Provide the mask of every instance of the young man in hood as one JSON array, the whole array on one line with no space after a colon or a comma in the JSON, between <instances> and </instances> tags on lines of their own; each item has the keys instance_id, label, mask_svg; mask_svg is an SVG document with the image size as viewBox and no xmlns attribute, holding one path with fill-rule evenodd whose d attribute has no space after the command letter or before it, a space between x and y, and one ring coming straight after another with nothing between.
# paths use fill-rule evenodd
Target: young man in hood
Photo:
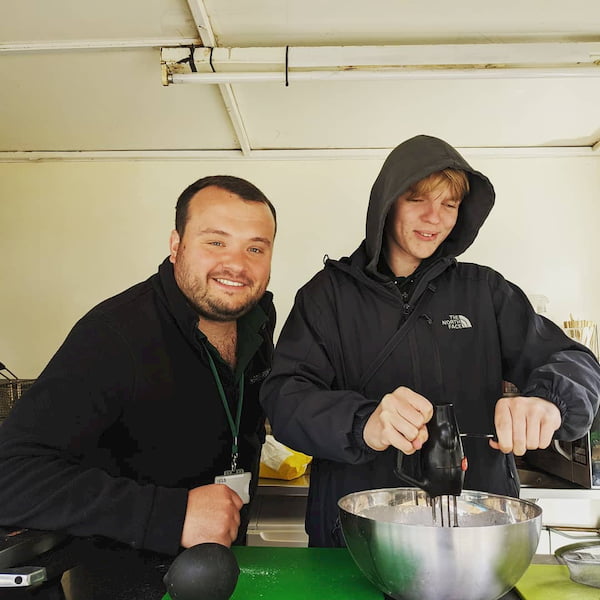
<instances>
[{"instance_id":1,"label":"young man in hood","mask_svg":"<svg viewBox=\"0 0 600 600\"><path fill-rule=\"evenodd\" d=\"M496 440L468 436L463 443L469 466L465 475L464 488L518 497L519 485L514 456L549 445L552 439L574 440L589 430L600 396L600 366L591 351L568 338L554 323L535 313L522 290L488 267L455 261L472 243L494 204L494 190L487 177L476 171L445 141L421 135L402 143L388 156L373 186L368 209L365 239L351 257L326 261L324 269L300 290L278 341L272 370L260 393L276 439L313 457L306 523L310 546L343 546L337 507L338 498L355 491L405 485L394 473L398 451L404 452L403 471L416 476L418 452L428 437L427 426L435 404L453 402L460 431L496 435ZM510 381L520 389L520 396L503 398L503 381Z\"/></svg>"}]
</instances>

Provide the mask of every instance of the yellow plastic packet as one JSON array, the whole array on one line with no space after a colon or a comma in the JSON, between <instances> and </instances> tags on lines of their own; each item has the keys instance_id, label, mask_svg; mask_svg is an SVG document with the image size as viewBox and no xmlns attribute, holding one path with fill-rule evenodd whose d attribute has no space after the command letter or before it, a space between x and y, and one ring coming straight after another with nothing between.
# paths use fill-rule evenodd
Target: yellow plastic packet
<instances>
[{"instance_id":1,"label":"yellow plastic packet","mask_svg":"<svg viewBox=\"0 0 600 600\"><path fill-rule=\"evenodd\" d=\"M299 477L305 473L307 468L313 457L291 449L279 442L271 435L266 435L265 442L262 447L260 463L259 476L267 478L289 480Z\"/></svg>"}]
</instances>

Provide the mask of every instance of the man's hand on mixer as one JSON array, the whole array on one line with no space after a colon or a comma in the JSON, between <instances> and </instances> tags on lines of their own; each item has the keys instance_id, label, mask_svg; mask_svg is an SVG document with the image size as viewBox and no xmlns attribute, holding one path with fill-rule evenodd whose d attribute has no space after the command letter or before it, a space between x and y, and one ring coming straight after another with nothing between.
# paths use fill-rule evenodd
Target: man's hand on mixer
<instances>
[{"instance_id":1,"label":"man's hand on mixer","mask_svg":"<svg viewBox=\"0 0 600 600\"><path fill-rule=\"evenodd\" d=\"M406 387L399 387L392 392L384 396L378 406L367 421L363 431L363 439L368 446L375 450L382 451L392 446L409 455L420 449L428 437L426 425L433 415L433 406L426 398Z\"/></svg>"},{"instance_id":2,"label":"man's hand on mixer","mask_svg":"<svg viewBox=\"0 0 600 600\"><path fill-rule=\"evenodd\" d=\"M561 414L556 405L542 398L534 397L512 396L514 397L503 397L497 402L495 410L495 427L498 441L490 440L490 446L505 453L513 452L516 456L521 456L528 450L548 447L552 440L553 434L561 426Z\"/></svg>"}]
</instances>

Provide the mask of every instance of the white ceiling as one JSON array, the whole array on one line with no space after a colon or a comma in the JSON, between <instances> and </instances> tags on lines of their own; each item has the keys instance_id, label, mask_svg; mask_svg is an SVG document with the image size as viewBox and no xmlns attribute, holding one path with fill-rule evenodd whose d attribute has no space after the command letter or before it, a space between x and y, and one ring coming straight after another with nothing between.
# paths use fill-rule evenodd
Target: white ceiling
<instances>
[{"instance_id":1,"label":"white ceiling","mask_svg":"<svg viewBox=\"0 0 600 600\"><path fill-rule=\"evenodd\" d=\"M437 135L462 148L501 149L556 149L597 155L600 151L600 2L596 0L507 0L493 3L480 0L302 0L105 0L96 4L77 0L23 0L0 3L0 160L25 160L33 158L166 155L269 156L329 155L385 149L418 132ZM510 58L508 67L517 63L532 76L489 78L485 75L455 79L331 80L296 81L292 78L302 47L322 47L321 56L358 55L381 56L385 45L400 56L438 51L442 58L429 65L440 72L456 66L459 51L476 63L485 52L493 50ZM200 46L216 46L214 71L279 71L281 81L222 84L161 84L161 48L195 44L198 72L209 72L208 54ZM591 63L574 72L568 58L563 66L555 56L575 47ZM559 77L533 77L539 67L570 68ZM289 86L285 86L285 48L289 53ZM529 48L539 53L538 64L531 65ZM277 63L261 64L266 56L279 56ZM327 68L339 71L354 65L341 63ZM254 65L248 62L250 55L259 57ZM255 55L247 48L262 48ZM189 73L189 63L179 68Z\"/></svg>"}]
</instances>

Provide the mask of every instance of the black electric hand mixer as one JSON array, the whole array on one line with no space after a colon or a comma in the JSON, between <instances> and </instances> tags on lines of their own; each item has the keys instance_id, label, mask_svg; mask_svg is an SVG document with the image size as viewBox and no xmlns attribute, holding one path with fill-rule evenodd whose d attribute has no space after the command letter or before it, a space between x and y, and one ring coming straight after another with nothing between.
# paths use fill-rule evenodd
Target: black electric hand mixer
<instances>
[{"instance_id":1,"label":"black electric hand mixer","mask_svg":"<svg viewBox=\"0 0 600 600\"><path fill-rule=\"evenodd\" d=\"M434 405L434 411L431 421L427 424L428 432L428 439L419 452L418 458L421 476L420 480L405 473L402 468L404 454L398 450L395 473L401 479L424 490L432 500L433 517L435 522L445 526L458 526L457 497L461 495L467 463L463 450L460 434L455 416L453 404Z\"/></svg>"}]
</instances>

